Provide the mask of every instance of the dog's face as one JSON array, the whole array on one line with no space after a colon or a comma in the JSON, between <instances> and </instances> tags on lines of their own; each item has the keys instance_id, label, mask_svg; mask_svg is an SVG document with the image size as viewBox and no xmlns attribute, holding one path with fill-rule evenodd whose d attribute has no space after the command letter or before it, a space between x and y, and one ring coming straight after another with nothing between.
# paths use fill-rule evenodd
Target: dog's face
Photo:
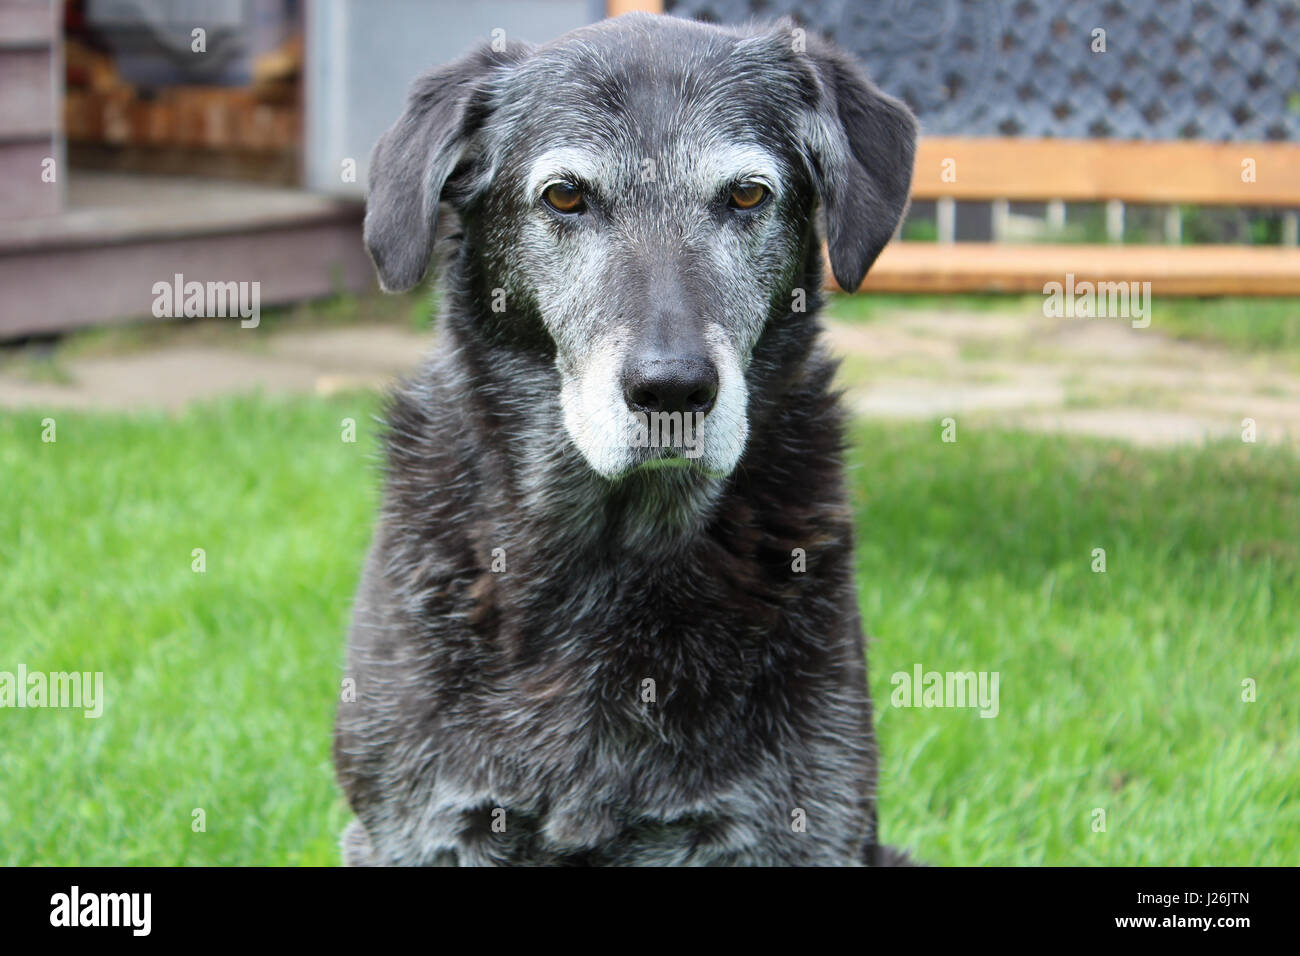
<instances>
[{"instance_id":1,"label":"dog's face","mask_svg":"<svg viewBox=\"0 0 1300 956\"><path fill-rule=\"evenodd\" d=\"M492 291L484 310L541 324L553 352L564 430L594 471L615 479L637 468L685 467L727 476L740 460L748 431L746 374L752 350L768 323L797 315L815 290L801 289L816 234L812 217L820 202L825 208L832 267L841 286L855 288L894 229L906 204L915 131L907 109L876 90L843 55L784 24L762 34L745 34L664 17L627 17L579 30L541 48L486 49L433 72L417 83L406 113L380 142L373 156L365 238L386 289L408 289L422 278L428 263L438 202L449 201L461 214L466 245L482 289Z\"/></svg>"}]
</instances>

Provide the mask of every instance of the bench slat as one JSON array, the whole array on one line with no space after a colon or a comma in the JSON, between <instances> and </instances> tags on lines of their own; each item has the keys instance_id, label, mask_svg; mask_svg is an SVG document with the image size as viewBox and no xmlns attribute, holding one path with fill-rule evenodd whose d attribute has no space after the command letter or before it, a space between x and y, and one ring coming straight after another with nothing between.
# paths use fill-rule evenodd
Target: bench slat
<instances>
[{"instance_id":1,"label":"bench slat","mask_svg":"<svg viewBox=\"0 0 1300 956\"><path fill-rule=\"evenodd\" d=\"M867 291L948 293L953 292L1006 292L1041 293L1046 282L1063 282L1068 272L1078 281L1107 281L1152 282L1152 295L1300 295L1300 248L1269 246L1143 246L965 243L895 242L886 247L861 288Z\"/></svg>"},{"instance_id":2,"label":"bench slat","mask_svg":"<svg viewBox=\"0 0 1300 956\"><path fill-rule=\"evenodd\" d=\"M1232 143L924 137L918 146L912 195L919 200L946 197L971 200L1008 199L1026 201L1102 201L1110 199L1146 203L1184 203L1300 206L1300 145L1287 143ZM1254 159L1254 182L1243 182L1243 160ZM955 182L944 182L945 159L955 161Z\"/></svg>"}]
</instances>

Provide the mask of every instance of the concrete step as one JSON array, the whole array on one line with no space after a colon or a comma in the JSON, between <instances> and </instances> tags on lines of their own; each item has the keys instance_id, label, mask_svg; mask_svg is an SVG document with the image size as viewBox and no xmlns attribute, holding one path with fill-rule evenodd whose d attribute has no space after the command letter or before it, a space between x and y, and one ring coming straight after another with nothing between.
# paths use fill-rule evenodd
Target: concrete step
<instances>
[{"instance_id":1,"label":"concrete step","mask_svg":"<svg viewBox=\"0 0 1300 956\"><path fill-rule=\"evenodd\" d=\"M178 273L188 282L258 282L262 307L328 295L343 290L362 291L373 286L373 273L361 239L362 204L293 190L243 183L74 171L68 181L68 210L56 215L0 222L0 338L63 331L94 324L153 317L156 282L172 283Z\"/></svg>"}]
</instances>

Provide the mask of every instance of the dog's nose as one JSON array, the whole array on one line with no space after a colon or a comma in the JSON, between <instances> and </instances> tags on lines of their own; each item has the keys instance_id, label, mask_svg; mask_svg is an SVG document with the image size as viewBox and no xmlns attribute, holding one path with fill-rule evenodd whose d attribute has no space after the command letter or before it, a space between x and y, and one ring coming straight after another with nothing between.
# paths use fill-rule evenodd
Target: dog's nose
<instances>
[{"instance_id":1,"label":"dog's nose","mask_svg":"<svg viewBox=\"0 0 1300 956\"><path fill-rule=\"evenodd\" d=\"M629 408L634 412L697 413L704 416L713 408L717 395L719 380L716 368L706 357L695 357L666 359L658 358L639 361L625 369L623 376L624 397Z\"/></svg>"}]
</instances>

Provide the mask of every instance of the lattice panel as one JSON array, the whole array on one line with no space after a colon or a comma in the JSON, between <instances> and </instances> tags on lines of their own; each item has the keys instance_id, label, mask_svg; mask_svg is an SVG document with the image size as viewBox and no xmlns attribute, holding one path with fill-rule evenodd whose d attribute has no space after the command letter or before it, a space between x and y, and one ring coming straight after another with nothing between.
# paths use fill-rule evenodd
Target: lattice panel
<instances>
[{"instance_id":1,"label":"lattice panel","mask_svg":"<svg viewBox=\"0 0 1300 956\"><path fill-rule=\"evenodd\" d=\"M921 118L925 130L934 134L1220 140L1300 140L1300 0L890 0L667 0L667 13L715 22L738 22L789 15L802 26L820 31L860 56L882 88L905 99ZM1105 52L1093 52L1093 30L1105 29Z\"/></svg>"}]
</instances>

